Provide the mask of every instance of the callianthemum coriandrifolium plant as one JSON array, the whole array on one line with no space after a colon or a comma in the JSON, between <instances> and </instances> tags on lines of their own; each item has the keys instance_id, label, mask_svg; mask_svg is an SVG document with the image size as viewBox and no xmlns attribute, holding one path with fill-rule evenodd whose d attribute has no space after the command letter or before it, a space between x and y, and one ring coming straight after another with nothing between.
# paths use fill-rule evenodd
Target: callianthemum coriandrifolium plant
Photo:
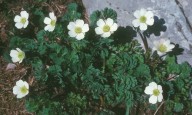
<instances>
[{"instance_id":1,"label":"callianthemum coriandrifolium plant","mask_svg":"<svg viewBox=\"0 0 192 115\"><path fill-rule=\"evenodd\" d=\"M143 9L132 14L137 18L133 22L133 27L130 27L132 31L139 34L144 42L145 50L132 36L128 37L120 35L121 29L116 22L117 18L117 13L113 10L107 8L101 11L95 11L90 17L89 24L83 20L82 12L78 12L78 4L72 3L68 5L66 13L62 17L58 17L53 12L49 13L49 17L44 17L44 20L38 23L45 23L46 26L39 27L35 37L27 36L21 36L16 34L11 38L9 47L12 52L17 46L24 51L26 56L18 58L18 51L14 51L16 55L11 54L12 60L14 62L21 62L25 58L23 64L27 65L31 67L30 73L35 77L37 84L30 87L30 92L26 99L26 107L28 111L38 114L53 114L57 113L66 114L85 114L96 111L99 113L105 111L106 114L119 114L114 111L120 106L125 110L124 114L129 114L131 110L137 107L143 108L142 112L146 113L149 109L158 111L158 105L166 104L166 106L163 110L167 115L173 112L190 113L191 111L184 108L188 108L192 107L189 90L191 89L191 66L186 63L178 64L177 65L175 56L172 52L175 46L167 39L162 39L154 42L154 47L150 49L146 41L148 40L142 32L146 30L148 26L153 26L154 23L153 12ZM38 10L38 14L44 14L42 10ZM19 94L16 90L14 90L14 94ZM37 14L31 11L31 14ZM165 58L160 57L163 55ZM34 20L30 20L32 23Z\"/></svg>"}]
</instances>

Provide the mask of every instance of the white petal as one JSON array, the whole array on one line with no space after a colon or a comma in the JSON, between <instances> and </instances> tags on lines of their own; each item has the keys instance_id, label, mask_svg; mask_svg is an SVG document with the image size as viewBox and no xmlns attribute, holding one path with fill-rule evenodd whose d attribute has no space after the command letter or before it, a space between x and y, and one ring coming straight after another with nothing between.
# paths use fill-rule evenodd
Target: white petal
<instances>
[{"instance_id":1,"label":"white petal","mask_svg":"<svg viewBox=\"0 0 192 115\"><path fill-rule=\"evenodd\" d=\"M145 15L147 11L145 9L141 9L140 12L140 16L145 16Z\"/></svg>"},{"instance_id":2,"label":"white petal","mask_svg":"<svg viewBox=\"0 0 192 115\"><path fill-rule=\"evenodd\" d=\"M67 27L69 30L74 30L75 28L75 23L74 22L70 22Z\"/></svg>"},{"instance_id":3,"label":"white petal","mask_svg":"<svg viewBox=\"0 0 192 115\"><path fill-rule=\"evenodd\" d=\"M18 86L14 86L13 89L13 94L16 94L14 95L18 94L19 90L19 87Z\"/></svg>"},{"instance_id":4,"label":"white petal","mask_svg":"<svg viewBox=\"0 0 192 115\"><path fill-rule=\"evenodd\" d=\"M25 81L24 80L24 84L27 89L29 89L29 84Z\"/></svg>"},{"instance_id":5,"label":"white petal","mask_svg":"<svg viewBox=\"0 0 192 115\"><path fill-rule=\"evenodd\" d=\"M146 24L152 26L154 23L154 19L152 17L151 19L147 19Z\"/></svg>"},{"instance_id":6,"label":"white petal","mask_svg":"<svg viewBox=\"0 0 192 115\"><path fill-rule=\"evenodd\" d=\"M136 19L132 21L133 26L135 27L139 27L140 26L140 22L139 19Z\"/></svg>"},{"instance_id":7,"label":"white petal","mask_svg":"<svg viewBox=\"0 0 192 115\"><path fill-rule=\"evenodd\" d=\"M155 88L153 89L157 89L158 88L156 83L155 82L151 82L150 84L149 82L149 86Z\"/></svg>"},{"instance_id":8,"label":"white petal","mask_svg":"<svg viewBox=\"0 0 192 115\"><path fill-rule=\"evenodd\" d=\"M150 95L149 102L149 103L153 104L157 103L157 96L152 95L151 97Z\"/></svg>"},{"instance_id":9,"label":"white petal","mask_svg":"<svg viewBox=\"0 0 192 115\"><path fill-rule=\"evenodd\" d=\"M163 94L162 86L160 85L156 86L159 88L157 88L161 94L162 92Z\"/></svg>"},{"instance_id":10,"label":"white petal","mask_svg":"<svg viewBox=\"0 0 192 115\"><path fill-rule=\"evenodd\" d=\"M23 52L20 48L16 48L17 51L19 52Z\"/></svg>"},{"instance_id":11,"label":"white petal","mask_svg":"<svg viewBox=\"0 0 192 115\"><path fill-rule=\"evenodd\" d=\"M21 80L20 80L16 82L16 86L22 87L24 84L25 83Z\"/></svg>"},{"instance_id":12,"label":"white petal","mask_svg":"<svg viewBox=\"0 0 192 115\"><path fill-rule=\"evenodd\" d=\"M20 17L23 17L27 19L28 19L29 15L26 11L21 11L20 15L22 16Z\"/></svg>"},{"instance_id":13,"label":"white petal","mask_svg":"<svg viewBox=\"0 0 192 115\"><path fill-rule=\"evenodd\" d=\"M26 28L29 23L29 21L27 20L24 25L23 28Z\"/></svg>"},{"instance_id":14,"label":"white petal","mask_svg":"<svg viewBox=\"0 0 192 115\"><path fill-rule=\"evenodd\" d=\"M52 32L55 28L55 26L50 26L48 30L50 32Z\"/></svg>"},{"instance_id":15,"label":"white petal","mask_svg":"<svg viewBox=\"0 0 192 115\"><path fill-rule=\"evenodd\" d=\"M12 60L14 63L17 62L19 62L20 59L17 57L13 57Z\"/></svg>"},{"instance_id":16,"label":"white petal","mask_svg":"<svg viewBox=\"0 0 192 115\"><path fill-rule=\"evenodd\" d=\"M69 31L68 33L70 37L74 37L78 35L73 31Z\"/></svg>"},{"instance_id":17,"label":"white petal","mask_svg":"<svg viewBox=\"0 0 192 115\"><path fill-rule=\"evenodd\" d=\"M19 22L14 25L19 29L21 29L23 26L23 24Z\"/></svg>"},{"instance_id":18,"label":"white petal","mask_svg":"<svg viewBox=\"0 0 192 115\"><path fill-rule=\"evenodd\" d=\"M107 18L106 23L108 26L112 26L114 22L111 18Z\"/></svg>"},{"instance_id":19,"label":"white petal","mask_svg":"<svg viewBox=\"0 0 192 115\"><path fill-rule=\"evenodd\" d=\"M140 14L139 10L137 10L134 12L134 16L137 18L140 18Z\"/></svg>"},{"instance_id":20,"label":"white petal","mask_svg":"<svg viewBox=\"0 0 192 115\"><path fill-rule=\"evenodd\" d=\"M84 21L79 19L77 19L75 23L77 25L75 26L82 27L83 27L84 23Z\"/></svg>"},{"instance_id":21,"label":"white petal","mask_svg":"<svg viewBox=\"0 0 192 115\"><path fill-rule=\"evenodd\" d=\"M25 96L26 95L24 95L21 93L20 92L17 96L17 98L21 98Z\"/></svg>"},{"instance_id":22,"label":"white petal","mask_svg":"<svg viewBox=\"0 0 192 115\"><path fill-rule=\"evenodd\" d=\"M162 102L163 96L162 94L159 94L158 98L158 102Z\"/></svg>"},{"instance_id":23,"label":"white petal","mask_svg":"<svg viewBox=\"0 0 192 115\"><path fill-rule=\"evenodd\" d=\"M14 19L14 22L20 22L21 21L21 17L18 15L16 15Z\"/></svg>"},{"instance_id":24,"label":"white petal","mask_svg":"<svg viewBox=\"0 0 192 115\"><path fill-rule=\"evenodd\" d=\"M78 34L77 33L76 39L79 40L80 40L84 38L84 34L82 33Z\"/></svg>"},{"instance_id":25,"label":"white petal","mask_svg":"<svg viewBox=\"0 0 192 115\"><path fill-rule=\"evenodd\" d=\"M51 23L51 19L47 17L45 17L44 22L46 24L50 24Z\"/></svg>"},{"instance_id":26,"label":"white petal","mask_svg":"<svg viewBox=\"0 0 192 115\"><path fill-rule=\"evenodd\" d=\"M149 95L153 94L153 90L154 88L150 86L147 86L144 91L146 95L147 94Z\"/></svg>"},{"instance_id":27,"label":"white petal","mask_svg":"<svg viewBox=\"0 0 192 115\"><path fill-rule=\"evenodd\" d=\"M140 30L147 30L147 25L144 23L140 23Z\"/></svg>"},{"instance_id":28,"label":"white petal","mask_svg":"<svg viewBox=\"0 0 192 115\"><path fill-rule=\"evenodd\" d=\"M20 59L19 63L22 63L23 59Z\"/></svg>"},{"instance_id":29,"label":"white petal","mask_svg":"<svg viewBox=\"0 0 192 115\"><path fill-rule=\"evenodd\" d=\"M49 16L52 20L56 20L56 17L52 11L50 14L49 12Z\"/></svg>"},{"instance_id":30,"label":"white petal","mask_svg":"<svg viewBox=\"0 0 192 115\"><path fill-rule=\"evenodd\" d=\"M153 18L154 16L153 12L151 11L147 11L145 15L147 18Z\"/></svg>"},{"instance_id":31,"label":"white petal","mask_svg":"<svg viewBox=\"0 0 192 115\"><path fill-rule=\"evenodd\" d=\"M101 35L101 36L105 38L110 36L112 34L110 32L106 32Z\"/></svg>"},{"instance_id":32,"label":"white petal","mask_svg":"<svg viewBox=\"0 0 192 115\"><path fill-rule=\"evenodd\" d=\"M157 54L160 56L164 55L166 53L158 51L157 50Z\"/></svg>"},{"instance_id":33,"label":"white petal","mask_svg":"<svg viewBox=\"0 0 192 115\"><path fill-rule=\"evenodd\" d=\"M84 33L88 31L89 31L89 27L88 24L84 24L83 29L82 27L82 32L84 32Z\"/></svg>"},{"instance_id":34,"label":"white petal","mask_svg":"<svg viewBox=\"0 0 192 115\"><path fill-rule=\"evenodd\" d=\"M48 25L44 27L44 30L47 31L51 28L51 25Z\"/></svg>"},{"instance_id":35,"label":"white petal","mask_svg":"<svg viewBox=\"0 0 192 115\"><path fill-rule=\"evenodd\" d=\"M97 33L99 35L104 33L102 29L99 27L95 28L96 35Z\"/></svg>"},{"instance_id":36,"label":"white petal","mask_svg":"<svg viewBox=\"0 0 192 115\"><path fill-rule=\"evenodd\" d=\"M18 55L18 51L16 50L11 50L10 55L12 57L17 57Z\"/></svg>"},{"instance_id":37,"label":"white petal","mask_svg":"<svg viewBox=\"0 0 192 115\"><path fill-rule=\"evenodd\" d=\"M116 31L118 27L119 26L115 23L111 26L110 31Z\"/></svg>"},{"instance_id":38,"label":"white petal","mask_svg":"<svg viewBox=\"0 0 192 115\"><path fill-rule=\"evenodd\" d=\"M167 50L169 51L173 51L171 50L176 46L172 44L171 44L169 45Z\"/></svg>"},{"instance_id":39,"label":"white petal","mask_svg":"<svg viewBox=\"0 0 192 115\"><path fill-rule=\"evenodd\" d=\"M106 24L105 23L102 19L99 19L97 22L97 26L102 27Z\"/></svg>"}]
</instances>

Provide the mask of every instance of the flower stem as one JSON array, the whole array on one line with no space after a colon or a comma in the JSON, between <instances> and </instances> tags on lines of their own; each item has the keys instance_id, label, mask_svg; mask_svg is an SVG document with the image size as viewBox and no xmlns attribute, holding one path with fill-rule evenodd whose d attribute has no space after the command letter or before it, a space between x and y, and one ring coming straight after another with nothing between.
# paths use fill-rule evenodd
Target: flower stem
<instances>
[{"instance_id":1,"label":"flower stem","mask_svg":"<svg viewBox=\"0 0 192 115\"><path fill-rule=\"evenodd\" d=\"M140 31L138 31L139 34L144 44L144 46L147 53L148 50L148 45L147 40L145 35L142 35Z\"/></svg>"},{"instance_id":2,"label":"flower stem","mask_svg":"<svg viewBox=\"0 0 192 115\"><path fill-rule=\"evenodd\" d=\"M159 110L164 103L166 101L162 101L161 103L155 112L154 115L156 115Z\"/></svg>"}]
</instances>

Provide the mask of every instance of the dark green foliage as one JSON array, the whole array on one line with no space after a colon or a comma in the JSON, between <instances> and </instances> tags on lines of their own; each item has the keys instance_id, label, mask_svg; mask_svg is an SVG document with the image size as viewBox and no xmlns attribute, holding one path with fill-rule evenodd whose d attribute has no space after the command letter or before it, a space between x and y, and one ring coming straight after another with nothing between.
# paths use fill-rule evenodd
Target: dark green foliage
<instances>
[{"instance_id":1,"label":"dark green foliage","mask_svg":"<svg viewBox=\"0 0 192 115\"><path fill-rule=\"evenodd\" d=\"M99 112L102 114L119 114L112 111L111 108L122 104L128 114L137 103L148 104L148 98L144 93L144 89L150 82L154 81L163 87L163 96L166 103L166 114L174 112L179 112L183 113L190 112L192 111L183 109L192 107L189 93L192 83L191 73L191 68L187 63L177 64L174 55L173 57L167 56L165 61L160 59L156 60L156 58L144 55L144 52L139 43L131 38L123 38L131 41L122 44L115 41L115 39L122 39L120 35L113 36L113 34L108 38L103 38L93 33L97 20L100 19L113 18L116 22L117 15L115 11L107 8L102 11L95 11L90 18L90 32L88 32L83 40L77 40L68 36L67 26L69 22L81 18L81 14L79 13L77 4L73 3L68 5L67 11L61 19L58 19L56 27L53 32L45 32L43 29L37 32L35 37L28 36L24 37L19 34L11 38L9 47L11 49L19 47L26 53L25 64L31 65L31 72L35 77L39 87L32 86L32 88L45 87L44 90L31 90L31 94L26 100L26 107L28 111L37 113L38 114L75 114L73 115L86 114L89 112L98 111L97 108L101 108ZM35 10L34 14L44 18L43 13L40 10ZM150 106L147 106L153 110L157 109L157 105ZM169 78L170 74L174 75L174 78ZM57 94L55 90L63 92Z\"/></svg>"}]
</instances>

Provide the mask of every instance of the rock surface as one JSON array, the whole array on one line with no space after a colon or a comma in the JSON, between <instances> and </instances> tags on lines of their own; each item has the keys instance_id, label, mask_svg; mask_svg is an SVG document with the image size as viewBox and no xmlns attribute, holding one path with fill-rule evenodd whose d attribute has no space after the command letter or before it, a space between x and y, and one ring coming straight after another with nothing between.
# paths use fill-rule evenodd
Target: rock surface
<instances>
[{"instance_id":1,"label":"rock surface","mask_svg":"<svg viewBox=\"0 0 192 115\"><path fill-rule=\"evenodd\" d=\"M191 0L82 0L89 16L93 11L97 10L101 10L107 7L113 9L117 12L118 16L117 20L119 25L124 27L128 26L132 26L132 20L134 19L133 12L142 8L148 9L153 11L155 15L156 16L160 19L164 19L165 20L165 24L164 24L167 28L165 32L160 32L159 36L152 34L149 39L148 37L149 46L151 46L151 43L155 40L162 38L166 38L170 39L173 43L178 44L180 48L182 48L185 50L179 55L178 56L178 63L180 63L186 61L190 63L192 66L192 14L192 4ZM136 39L140 39L138 35Z\"/></svg>"}]
</instances>

